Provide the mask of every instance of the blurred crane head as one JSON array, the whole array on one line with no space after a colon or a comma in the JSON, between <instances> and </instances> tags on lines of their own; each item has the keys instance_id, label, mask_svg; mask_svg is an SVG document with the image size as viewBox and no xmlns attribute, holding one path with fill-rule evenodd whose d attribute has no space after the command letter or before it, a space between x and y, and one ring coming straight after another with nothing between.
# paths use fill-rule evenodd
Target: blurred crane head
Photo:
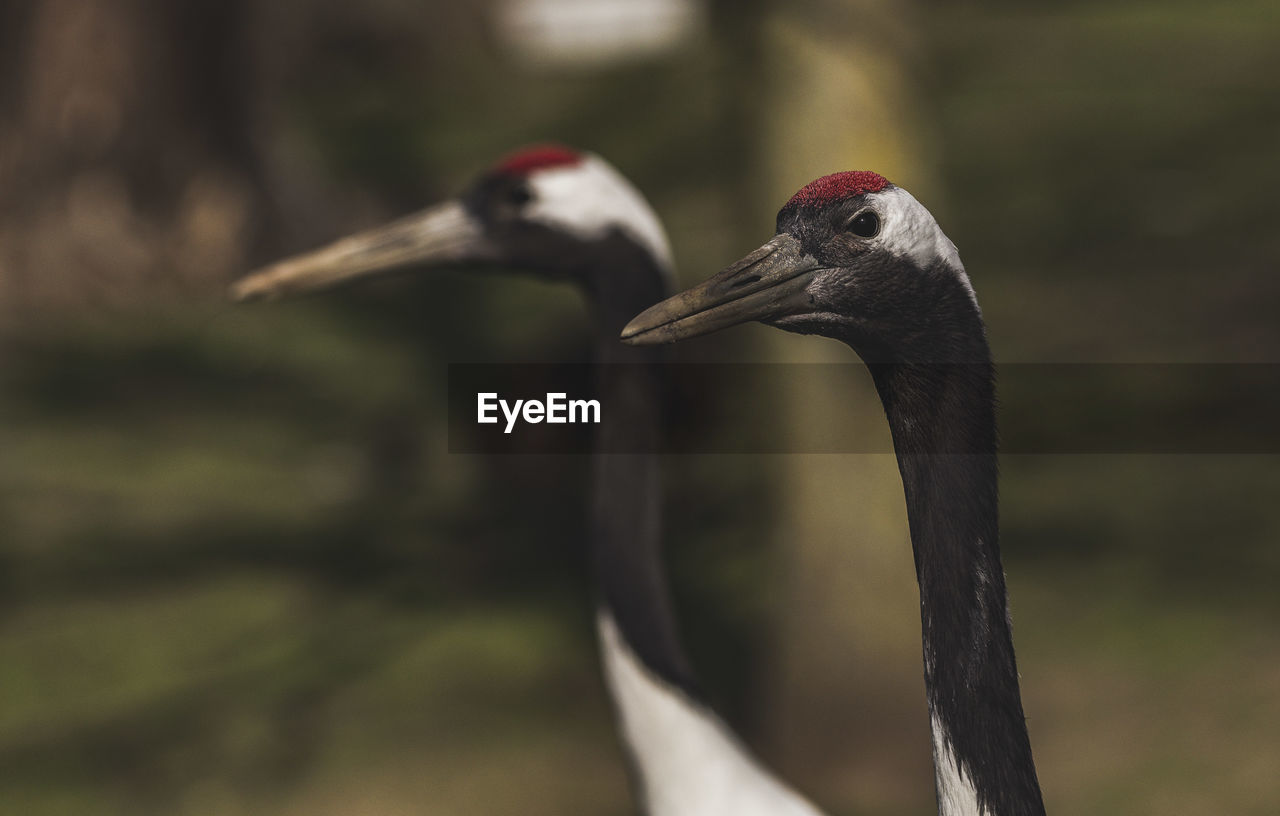
<instances>
[{"instance_id":1,"label":"blurred crane head","mask_svg":"<svg viewBox=\"0 0 1280 816\"><path fill-rule=\"evenodd\" d=\"M246 277L232 288L238 300L270 299L322 289L382 273L416 269L471 267L506 268L556 279L568 279L594 289L595 279L630 257L656 265L662 272L670 268L670 250L660 222L641 194L620 173L598 156L554 145L528 147L501 160L479 178L463 195L392 223L347 237L323 248L277 262Z\"/></svg>"}]
</instances>

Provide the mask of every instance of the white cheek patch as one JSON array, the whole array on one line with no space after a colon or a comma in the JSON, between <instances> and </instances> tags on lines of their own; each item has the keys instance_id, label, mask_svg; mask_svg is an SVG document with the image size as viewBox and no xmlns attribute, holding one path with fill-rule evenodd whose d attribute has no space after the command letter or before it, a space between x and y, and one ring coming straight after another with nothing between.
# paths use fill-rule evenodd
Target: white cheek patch
<instances>
[{"instance_id":1,"label":"white cheek patch","mask_svg":"<svg viewBox=\"0 0 1280 816\"><path fill-rule=\"evenodd\" d=\"M587 154L579 164L552 168L534 173L529 181L534 197L524 214L527 219L570 233L584 240L598 240L615 229L623 232L648 251L664 271L672 269L672 254L666 234L657 216L639 191L615 169L597 156Z\"/></svg>"},{"instance_id":2,"label":"white cheek patch","mask_svg":"<svg viewBox=\"0 0 1280 816\"><path fill-rule=\"evenodd\" d=\"M909 259L920 268L927 268L940 259L957 274L976 304L976 295L955 246L943 232L929 211L904 189L895 187L867 196L868 200L874 201L881 216L882 228L877 240L892 254Z\"/></svg>"}]
</instances>

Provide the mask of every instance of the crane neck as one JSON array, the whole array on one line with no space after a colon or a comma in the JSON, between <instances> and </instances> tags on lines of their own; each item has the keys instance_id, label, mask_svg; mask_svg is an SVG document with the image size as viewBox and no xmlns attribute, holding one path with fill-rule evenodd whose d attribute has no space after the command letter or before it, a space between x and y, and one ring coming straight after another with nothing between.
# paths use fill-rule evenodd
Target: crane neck
<instances>
[{"instance_id":1,"label":"crane neck","mask_svg":"<svg viewBox=\"0 0 1280 816\"><path fill-rule=\"evenodd\" d=\"M761 766L703 700L679 640L661 554L661 491L658 450L661 421L661 348L622 346L617 335L634 314L665 298L670 274L646 252L627 265L616 258L588 290L597 322L596 361L603 414L595 442L591 528L595 575L599 594L598 630L605 672L644 813L650 816L741 816L746 813L767 813L773 816L821 816L815 809Z\"/></svg>"},{"instance_id":2,"label":"crane neck","mask_svg":"<svg viewBox=\"0 0 1280 816\"><path fill-rule=\"evenodd\" d=\"M916 571L920 590L925 677L931 721L939 810L942 816L1037 816L1044 812L1022 707L999 544L996 410L994 369L977 306L959 306L963 316L945 321L950 335L939 339L937 363L893 361L868 364L890 424L904 489Z\"/></svg>"},{"instance_id":3,"label":"crane neck","mask_svg":"<svg viewBox=\"0 0 1280 816\"><path fill-rule=\"evenodd\" d=\"M610 263L588 278L587 295L591 302L595 326L594 354L597 392L604 410L596 432L592 462L592 491L589 518L592 564L601 612L611 617L618 634L647 670L668 683L693 695L697 688L678 635L662 552L662 493L659 456L662 417L661 348L625 346L617 338L630 316L665 297L671 272L640 247L626 244L612 248Z\"/></svg>"}]
</instances>

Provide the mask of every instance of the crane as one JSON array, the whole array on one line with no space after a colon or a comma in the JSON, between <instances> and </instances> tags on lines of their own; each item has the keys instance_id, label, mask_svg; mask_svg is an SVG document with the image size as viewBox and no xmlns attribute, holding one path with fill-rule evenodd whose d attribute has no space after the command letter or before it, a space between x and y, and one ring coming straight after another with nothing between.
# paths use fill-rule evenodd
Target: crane
<instances>
[{"instance_id":1,"label":"crane","mask_svg":"<svg viewBox=\"0 0 1280 816\"><path fill-rule=\"evenodd\" d=\"M596 431L589 512L593 572L597 602L596 626L605 676L643 810L650 816L819 816L814 807L767 771L705 702L679 640L661 555L661 481L654 440L659 432L660 357L657 349L630 347L617 342L618 333L629 317L669 293L674 264L665 231L649 204L630 182L599 156L554 144L524 148L497 162L456 199L299 256L282 260L239 281L232 290L238 300L271 299L330 287L390 271L504 267L521 274L572 283L583 291L594 313L597 395L609 407Z\"/></svg>"},{"instance_id":2,"label":"crane","mask_svg":"<svg viewBox=\"0 0 1280 816\"><path fill-rule=\"evenodd\" d=\"M924 677L930 718L938 811L943 816L1042 816L1044 809L1021 700L998 536L998 490L994 368L977 297L956 249L927 210L911 194L872 171L849 171L821 177L799 190L778 212L774 238L706 281L640 313L622 331L624 341L637 346L672 342L753 320L796 333L823 335L846 343L867 364L888 420L903 484L921 604Z\"/></svg>"}]
</instances>

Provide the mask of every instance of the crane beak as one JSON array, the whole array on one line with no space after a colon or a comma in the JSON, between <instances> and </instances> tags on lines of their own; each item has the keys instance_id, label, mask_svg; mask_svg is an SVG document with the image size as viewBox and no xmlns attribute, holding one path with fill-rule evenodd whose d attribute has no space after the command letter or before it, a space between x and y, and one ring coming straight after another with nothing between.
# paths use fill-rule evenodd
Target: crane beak
<instances>
[{"instance_id":1,"label":"crane beak","mask_svg":"<svg viewBox=\"0 0 1280 816\"><path fill-rule=\"evenodd\" d=\"M237 301L274 299L328 288L372 275L415 267L436 267L463 263L495 261L498 255L495 247L486 238L482 224L458 201L448 201L421 212L340 240L326 247L280 261L257 271L233 285L230 295Z\"/></svg>"},{"instance_id":2,"label":"crane beak","mask_svg":"<svg viewBox=\"0 0 1280 816\"><path fill-rule=\"evenodd\" d=\"M668 343L709 333L730 326L754 320L763 321L805 311L810 307L806 287L820 267L814 258L802 252L799 241L787 233L781 233L759 248L704 282L655 305L634 318L622 331L621 338L624 343L635 345Z\"/></svg>"}]
</instances>

